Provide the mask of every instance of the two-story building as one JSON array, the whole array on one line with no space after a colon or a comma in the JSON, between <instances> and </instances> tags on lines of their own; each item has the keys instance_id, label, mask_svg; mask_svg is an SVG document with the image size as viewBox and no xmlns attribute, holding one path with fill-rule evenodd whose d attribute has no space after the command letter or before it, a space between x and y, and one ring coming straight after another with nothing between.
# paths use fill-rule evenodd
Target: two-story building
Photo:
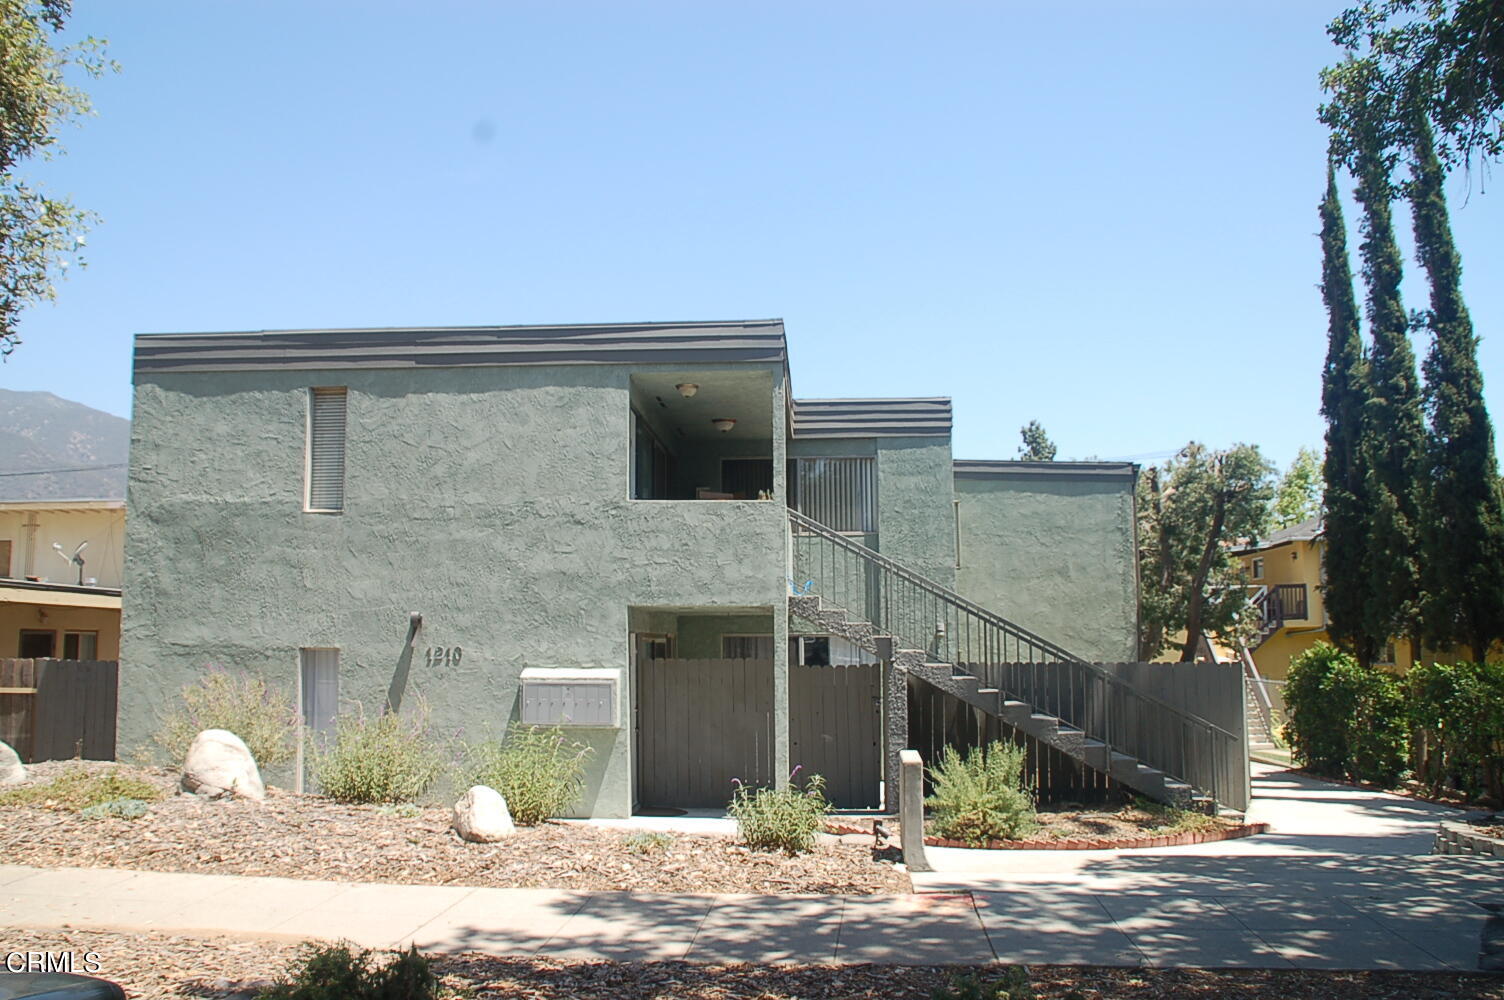
<instances>
[{"instance_id":1,"label":"two-story building","mask_svg":"<svg viewBox=\"0 0 1504 1000\"><path fill-rule=\"evenodd\" d=\"M125 530L125 501L118 499L0 501L0 657L112 660L118 658L121 614L121 587Z\"/></svg>"},{"instance_id":2,"label":"two-story building","mask_svg":"<svg viewBox=\"0 0 1504 1000\"><path fill-rule=\"evenodd\" d=\"M257 671L298 694L308 727L325 731L340 711L425 708L437 732L477 741L516 722L560 722L594 750L581 815L622 816L638 808L725 804L732 779L783 781L796 765L828 775L845 805L876 805L885 734L903 726L888 635L954 664L972 656L971 629L992 628L996 657L1026 660L1031 650L1067 648L1083 660L1131 660L1137 617L1132 464L954 461L948 398L819 400L794 398L781 320L727 322L142 335L136 339L120 720L122 746L146 743L158 709L210 665ZM823 596L820 614L797 600Z\"/></svg>"}]
</instances>

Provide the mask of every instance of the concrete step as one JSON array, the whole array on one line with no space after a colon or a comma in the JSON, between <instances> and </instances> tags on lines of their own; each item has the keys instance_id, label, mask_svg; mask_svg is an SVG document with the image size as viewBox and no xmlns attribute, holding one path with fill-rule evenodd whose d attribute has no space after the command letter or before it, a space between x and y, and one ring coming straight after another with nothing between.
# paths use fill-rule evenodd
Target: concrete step
<instances>
[{"instance_id":1,"label":"concrete step","mask_svg":"<svg viewBox=\"0 0 1504 1000\"><path fill-rule=\"evenodd\" d=\"M1015 725L1032 714L1032 707L1025 702L1013 700L1005 700L1001 703L999 715L1004 721Z\"/></svg>"}]
</instances>

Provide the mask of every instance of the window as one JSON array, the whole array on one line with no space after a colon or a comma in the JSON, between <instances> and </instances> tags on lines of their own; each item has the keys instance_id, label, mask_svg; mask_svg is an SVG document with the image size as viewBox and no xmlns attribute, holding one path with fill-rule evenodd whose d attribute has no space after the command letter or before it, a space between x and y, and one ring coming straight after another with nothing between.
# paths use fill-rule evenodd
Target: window
<instances>
[{"instance_id":1,"label":"window","mask_svg":"<svg viewBox=\"0 0 1504 1000\"><path fill-rule=\"evenodd\" d=\"M633 639L637 662L644 662L670 659L673 655L673 641L672 636L665 634L633 633Z\"/></svg>"},{"instance_id":2,"label":"window","mask_svg":"<svg viewBox=\"0 0 1504 1000\"><path fill-rule=\"evenodd\" d=\"M877 531L875 461L869 458L801 458L797 460L795 490L797 497L796 510L836 532L868 533Z\"/></svg>"},{"instance_id":3,"label":"window","mask_svg":"<svg viewBox=\"0 0 1504 1000\"><path fill-rule=\"evenodd\" d=\"M751 634L747 635L722 635L722 658L735 659L752 659L771 660L773 656L773 643L774 637L770 634Z\"/></svg>"},{"instance_id":4,"label":"window","mask_svg":"<svg viewBox=\"0 0 1504 1000\"><path fill-rule=\"evenodd\" d=\"M325 741L333 737L338 709L338 674L339 652L338 648L302 648L300 652L300 707L304 726L309 734Z\"/></svg>"},{"instance_id":5,"label":"window","mask_svg":"<svg viewBox=\"0 0 1504 1000\"><path fill-rule=\"evenodd\" d=\"M652 430L647 421L634 410L632 414L633 420L633 438L632 499L671 500L672 478L672 455Z\"/></svg>"},{"instance_id":6,"label":"window","mask_svg":"<svg viewBox=\"0 0 1504 1000\"><path fill-rule=\"evenodd\" d=\"M878 662L877 657L857 645L839 637L819 636L804 636L799 639L798 656L797 662L806 666L848 666L874 663Z\"/></svg>"},{"instance_id":7,"label":"window","mask_svg":"<svg viewBox=\"0 0 1504 1000\"><path fill-rule=\"evenodd\" d=\"M24 659L52 658L55 653L56 632L49 630L39 630L21 629L19 635L18 657Z\"/></svg>"},{"instance_id":8,"label":"window","mask_svg":"<svg viewBox=\"0 0 1504 1000\"><path fill-rule=\"evenodd\" d=\"M1252 578L1256 580L1264 579L1264 559L1261 557L1257 557L1252 560Z\"/></svg>"},{"instance_id":9,"label":"window","mask_svg":"<svg viewBox=\"0 0 1504 1000\"><path fill-rule=\"evenodd\" d=\"M1386 643L1378 652L1375 663L1382 665L1394 665L1396 662L1396 648L1395 643L1391 640Z\"/></svg>"},{"instance_id":10,"label":"window","mask_svg":"<svg viewBox=\"0 0 1504 1000\"><path fill-rule=\"evenodd\" d=\"M307 485L306 510L318 512L340 512L344 510L347 389L344 387L310 389L307 452Z\"/></svg>"},{"instance_id":11,"label":"window","mask_svg":"<svg viewBox=\"0 0 1504 1000\"><path fill-rule=\"evenodd\" d=\"M0 578L7 578L11 576L10 563L11 565L12 544L11 540L0 540Z\"/></svg>"},{"instance_id":12,"label":"window","mask_svg":"<svg viewBox=\"0 0 1504 1000\"><path fill-rule=\"evenodd\" d=\"M98 631L65 631L63 635L63 659L92 661L97 659Z\"/></svg>"}]
</instances>

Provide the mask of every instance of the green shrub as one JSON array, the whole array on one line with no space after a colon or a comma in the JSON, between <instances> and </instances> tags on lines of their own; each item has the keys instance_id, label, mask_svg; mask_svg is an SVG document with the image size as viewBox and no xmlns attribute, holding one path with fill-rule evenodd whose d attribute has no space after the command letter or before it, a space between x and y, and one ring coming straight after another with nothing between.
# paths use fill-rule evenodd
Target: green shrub
<instances>
[{"instance_id":1,"label":"green shrub","mask_svg":"<svg viewBox=\"0 0 1504 1000\"><path fill-rule=\"evenodd\" d=\"M326 746L314 746L312 759L313 772L324 793L338 801L357 803L410 803L424 793L444 770L444 756L438 745L428 736L427 713L421 709L406 719L389 711L370 721L363 712L341 716L337 723L334 739Z\"/></svg>"},{"instance_id":2,"label":"green shrub","mask_svg":"<svg viewBox=\"0 0 1504 1000\"><path fill-rule=\"evenodd\" d=\"M193 740L199 732L209 729L223 729L235 734L245 743L260 766L286 763L294 758L298 714L288 694L269 685L264 678L242 672L233 673L218 669L211 669L194 683L181 688L181 703L163 714L154 740L175 764L182 765Z\"/></svg>"},{"instance_id":3,"label":"green shrub","mask_svg":"<svg viewBox=\"0 0 1504 1000\"><path fill-rule=\"evenodd\" d=\"M139 819L147 813L147 803L139 799L129 798L117 798L84 808L80 812L81 817L87 819L103 819L108 818Z\"/></svg>"},{"instance_id":4,"label":"green shrub","mask_svg":"<svg viewBox=\"0 0 1504 1000\"><path fill-rule=\"evenodd\" d=\"M1398 679L1379 670L1362 668L1351 656L1326 643L1318 643L1292 660L1284 693L1289 720L1283 730L1294 760L1317 773L1333 777L1393 783L1403 771L1406 737L1405 702Z\"/></svg>"},{"instance_id":5,"label":"green shrub","mask_svg":"<svg viewBox=\"0 0 1504 1000\"><path fill-rule=\"evenodd\" d=\"M389 961L379 962L370 950L353 951L349 944L323 945L307 943L284 977L258 995L259 1000L432 1000L437 994L438 983L429 961L412 946L405 952L391 954Z\"/></svg>"},{"instance_id":6,"label":"green shrub","mask_svg":"<svg viewBox=\"0 0 1504 1000\"><path fill-rule=\"evenodd\" d=\"M669 849L674 843L673 835L663 832L636 832L626 836L623 840L623 845L627 851L634 854L643 855L660 854Z\"/></svg>"},{"instance_id":7,"label":"green shrub","mask_svg":"<svg viewBox=\"0 0 1504 1000\"><path fill-rule=\"evenodd\" d=\"M756 788L737 782L727 812L736 820L740 837L750 847L761 850L781 850L791 855L812 850L831 807L824 793L826 783L821 775L811 775L802 789L792 782L784 789Z\"/></svg>"},{"instance_id":8,"label":"green shrub","mask_svg":"<svg viewBox=\"0 0 1504 1000\"><path fill-rule=\"evenodd\" d=\"M985 747L972 747L963 758L953 747L945 747L939 766L929 769L934 794L925 800L932 816L932 825L939 836L980 846L994 839L1017 839L1032 833L1036 826L1034 800L1022 781L1026 754L1022 746L995 741Z\"/></svg>"},{"instance_id":9,"label":"green shrub","mask_svg":"<svg viewBox=\"0 0 1504 1000\"><path fill-rule=\"evenodd\" d=\"M143 780L122 775L113 769L93 774L81 767L73 766L46 784L30 784L0 791L0 805L28 805L77 811L124 799L152 802L163 798L163 791Z\"/></svg>"},{"instance_id":10,"label":"green shrub","mask_svg":"<svg viewBox=\"0 0 1504 1000\"><path fill-rule=\"evenodd\" d=\"M932 990L932 1000L1033 1000L1036 996L1026 969L1020 966L1005 966L1000 969L997 979L985 980L975 973L953 973L946 987Z\"/></svg>"},{"instance_id":11,"label":"green shrub","mask_svg":"<svg viewBox=\"0 0 1504 1000\"><path fill-rule=\"evenodd\" d=\"M1417 747L1420 773L1416 776L1430 785L1433 795L1447 785L1474 797L1484 793L1497 800L1504 798L1504 711L1504 664L1461 662L1450 664L1417 664L1405 678L1412 735Z\"/></svg>"},{"instance_id":12,"label":"green shrub","mask_svg":"<svg viewBox=\"0 0 1504 1000\"><path fill-rule=\"evenodd\" d=\"M581 794L586 765L592 751L585 745L568 740L560 729L515 724L503 741L488 741L471 748L466 776L470 784L490 786L504 797L513 821L521 825L533 825L565 812Z\"/></svg>"}]
</instances>

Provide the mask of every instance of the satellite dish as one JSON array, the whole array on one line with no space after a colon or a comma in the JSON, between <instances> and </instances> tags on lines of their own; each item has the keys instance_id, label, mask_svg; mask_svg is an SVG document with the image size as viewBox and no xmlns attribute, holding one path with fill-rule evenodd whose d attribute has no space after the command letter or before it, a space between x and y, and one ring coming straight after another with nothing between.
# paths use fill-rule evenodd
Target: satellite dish
<instances>
[{"instance_id":1,"label":"satellite dish","mask_svg":"<svg viewBox=\"0 0 1504 1000\"><path fill-rule=\"evenodd\" d=\"M84 541L77 546L71 556L65 553L62 545L56 542L52 543L53 550L68 562L79 567L78 585L83 586L83 570L85 562L81 555L82 551L88 547L88 542Z\"/></svg>"}]
</instances>

